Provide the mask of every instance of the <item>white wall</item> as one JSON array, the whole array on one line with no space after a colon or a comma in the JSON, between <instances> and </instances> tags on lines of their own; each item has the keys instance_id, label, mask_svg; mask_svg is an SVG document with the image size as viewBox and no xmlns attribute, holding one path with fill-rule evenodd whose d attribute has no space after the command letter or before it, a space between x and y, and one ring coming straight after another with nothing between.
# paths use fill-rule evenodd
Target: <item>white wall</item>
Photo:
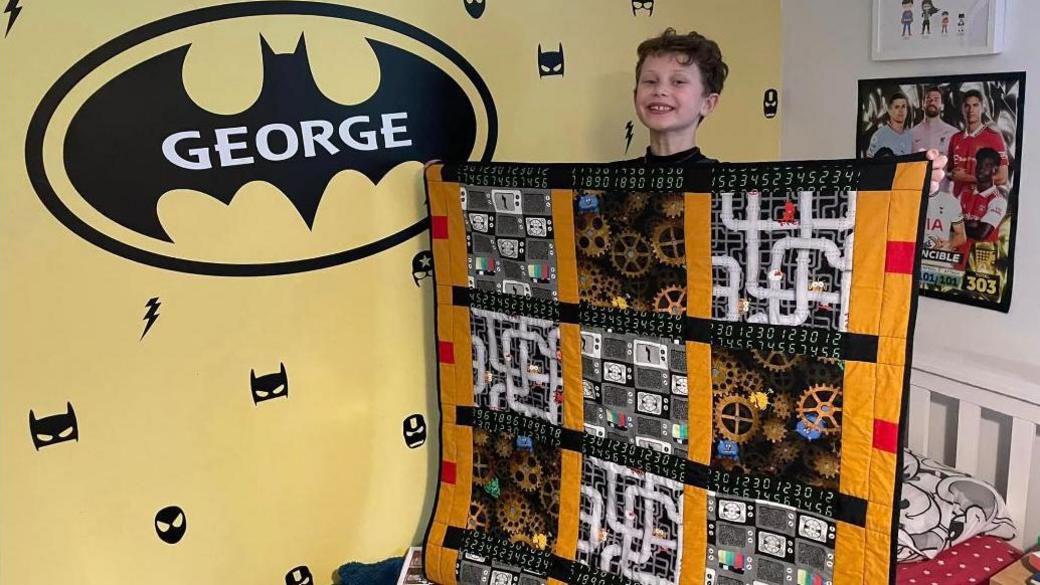
<instances>
[{"instance_id":1,"label":"white wall","mask_svg":"<svg viewBox=\"0 0 1040 585\"><path fill-rule=\"evenodd\" d=\"M1007 49L1000 55L957 58L878 62L870 60L871 0L782 0L783 40L781 153L783 159L845 158L854 156L858 79L885 77L956 74L1026 70L1027 74L1024 132L1013 301L1007 314L922 297L920 304L914 350L914 365L972 384L1028 398L1040 404L1040 311L1036 300L1040 295L1040 211L1036 186L1040 186L1040 160L1034 156L1040 146L1040 40L1034 28L1040 20L1040 2L1033 0L1009 0ZM980 433L980 476L992 480L1016 462L997 461L996 451L1003 431L995 423L986 423ZM1037 489L1040 477L1034 477L1032 503L1038 504ZM1034 538L1037 527L1030 523L1026 539ZM986 446L992 446L994 457L986 457Z\"/></svg>"}]
</instances>

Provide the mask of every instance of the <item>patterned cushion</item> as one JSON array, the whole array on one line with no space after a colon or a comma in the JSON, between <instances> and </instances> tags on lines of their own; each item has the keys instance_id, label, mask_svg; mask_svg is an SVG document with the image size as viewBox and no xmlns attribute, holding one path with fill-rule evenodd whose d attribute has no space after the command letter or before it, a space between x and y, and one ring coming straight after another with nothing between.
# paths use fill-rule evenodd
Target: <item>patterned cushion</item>
<instances>
[{"instance_id":1,"label":"patterned cushion","mask_svg":"<svg viewBox=\"0 0 1040 585\"><path fill-rule=\"evenodd\" d=\"M981 585L989 583L988 579L1019 559L1022 553L1003 540L992 536L977 536L941 552L933 559L922 562L899 564L897 574L897 585Z\"/></svg>"}]
</instances>

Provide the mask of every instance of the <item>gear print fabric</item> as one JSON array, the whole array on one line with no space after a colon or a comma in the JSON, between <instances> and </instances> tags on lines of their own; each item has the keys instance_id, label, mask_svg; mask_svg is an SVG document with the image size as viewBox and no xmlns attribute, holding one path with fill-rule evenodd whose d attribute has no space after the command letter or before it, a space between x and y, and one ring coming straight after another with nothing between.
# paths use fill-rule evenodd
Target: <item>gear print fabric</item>
<instances>
[{"instance_id":1,"label":"gear print fabric","mask_svg":"<svg viewBox=\"0 0 1040 585\"><path fill-rule=\"evenodd\" d=\"M886 160L700 165L649 168L602 165L468 164L431 166L426 174L435 269L442 462L435 511L426 535L426 572L437 583L476 585L593 584L836 585L892 582L904 404L916 299L916 260L929 162L914 156Z\"/></svg>"}]
</instances>

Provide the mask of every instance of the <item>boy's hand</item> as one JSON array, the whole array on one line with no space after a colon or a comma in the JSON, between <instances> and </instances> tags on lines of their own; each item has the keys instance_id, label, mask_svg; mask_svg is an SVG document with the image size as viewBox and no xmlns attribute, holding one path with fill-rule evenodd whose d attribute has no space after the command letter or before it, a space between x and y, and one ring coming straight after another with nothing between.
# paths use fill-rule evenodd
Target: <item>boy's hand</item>
<instances>
[{"instance_id":1,"label":"boy's hand","mask_svg":"<svg viewBox=\"0 0 1040 585\"><path fill-rule=\"evenodd\" d=\"M948 158L936 149L930 149L926 151L927 159L933 161L933 168L931 176L931 181L929 194L937 192L941 182L946 176L945 169L948 162Z\"/></svg>"}]
</instances>

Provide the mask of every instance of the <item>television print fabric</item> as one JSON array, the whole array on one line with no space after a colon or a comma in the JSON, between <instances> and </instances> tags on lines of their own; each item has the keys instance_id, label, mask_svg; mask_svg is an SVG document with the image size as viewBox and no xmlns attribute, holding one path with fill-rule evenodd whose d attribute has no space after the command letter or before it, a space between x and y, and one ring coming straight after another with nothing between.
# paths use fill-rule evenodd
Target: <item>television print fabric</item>
<instances>
[{"instance_id":1,"label":"television print fabric","mask_svg":"<svg viewBox=\"0 0 1040 585\"><path fill-rule=\"evenodd\" d=\"M881 160L639 167L600 165L491 163L430 166L426 175L436 282L441 454L440 482L424 548L427 576L436 583L474 585L594 584L832 585L889 583L894 575L903 429L917 283L929 161L913 156Z\"/></svg>"}]
</instances>

